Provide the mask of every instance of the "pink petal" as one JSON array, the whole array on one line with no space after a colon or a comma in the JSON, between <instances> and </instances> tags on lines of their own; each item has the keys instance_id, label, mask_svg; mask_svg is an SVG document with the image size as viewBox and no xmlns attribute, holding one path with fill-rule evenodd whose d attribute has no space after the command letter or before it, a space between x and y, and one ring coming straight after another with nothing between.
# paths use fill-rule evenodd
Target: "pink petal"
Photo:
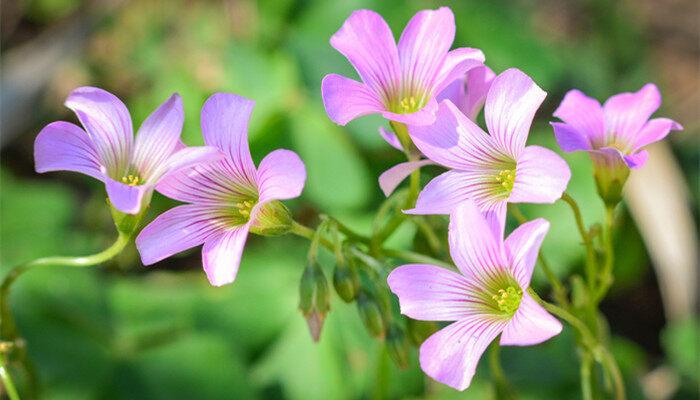
<instances>
[{"instance_id":1,"label":"pink petal","mask_svg":"<svg viewBox=\"0 0 700 400\"><path fill-rule=\"evenodd\" d=\"M498 276L507 269L508 264L502 237L497 237L490 222L485 219L481 212L473 202L465 201L454 210L450 217L448 239L451 257L461 272L471 281L483 282L486 276Z\"/></svg>"},{"instance_id":2,"label":"pink petal","mask_svg":"<svg viewBox=\"0 0 700 400\"><path fill-rule=\"evenodd\" d=\"M141 177L149 178L152 174L174 151L180 138L183 124L184 115L182 101L178 94L174 94L167 100L144 121L137 133L132 164L136 166Z\"/></svg>"},{"instance_id":3,"label":"pink petal","mask_svg":"<svg viewBox=\"0 0 700 400\"><path fill-rule=\"evenodd\" d=\"M433 94L440 94L445 88L456 80L464 77L470 71L482 67L485 60L485 56L481 50L472 48L460 48L452 50L448 53L438 74L435 80Z\"/></svg>"},{"instance_id":4,"label":"pink petal","mask_svg":"<svg viewBox=\"0 0 700 400\"><path fill-rule=\"evenodd\" d=\"M531 78L518 69L512 68L502 73L495 78L488 93L485 106L485 117L489 132L502 149L516 159L524 148L535 113L547 95Z\"/></svg>"},{"instance_id":5,"label":"pink petal","mask_svg":"<svg viewBox=\"0 0 700 400\"><path fill-rule=\"evenodd\" d=\"M197 165L210 164L222 160L225 156L218 148L211 146L202 146L200 147L187 147L177 151L161 162L152 172L148 179L148 182L155 185L164 175Z\"/></svg>"},{"instance_id":6,"label":"pink petal","mask_svg":"<svg viewBox=\"0 0 700 400\"><path fill-rule=\"evenodd\" d=\"M175 207L161 214L142 230L136 239L136 245L144 265L150 265L175 254L202 244L212 234L218 230L216 218L219 212L214 208L197 205L188 204Z\"/></svg>"},{"instance_id":7,"label":"pink petal","mask_svg":"<svg viewBox=\"0 0 700 400\"><path fill-rule=\"evenodd\" d=\"M509 157L497 149L492 138L472 121L462 114L448 99L440 103L435 122L431 125L425 126L409 126L409 133L414 143L423 154L436 163L454 169L468 170Z\"/></svg>"},{"instance_id":8,"label":"pink petal","mask_svg":"<svg viewBox=\"0 0 700 400\"><path fill-rule=\"evenodd\" d=\"M443 89L436 99L440 102L445 99L449 100L465 115L474 122L485 102L487 94L492 82L496 75L488 66L482 65L471 69L462 77L454 81L444 89Z\"/></svg>"},{"instance_id":9,"label":"pink petal","mask_svg":"<svg viewBox=\"0 0 700 400\"><path fill-rule=\"evenodd\" d=\"M340 29L331 37L330 42L332 46L346 57L357 71L363 81L377 96L385 101L391 98L399 90L400 72L399 55L393 35L389 27L380 15L370 10L359 10L353 12Z\"/></svg>"},{"instance_id":10,"label":"pink petal","mask_svg":"<svg viewBox=\"0 0 700 400\"><path fill-rule=\"evenodd\" d=\"M475 373L479 359L490 343L499 335L506 325L507 320L475 315L453 323L429 337L422 345L420 349L420 364L423 371L437 381L459 390L468 388Z\"/></svg>"},{"instance_id":11,"label":"pink petal","mask_svg":"<svg viewBox=\"0 0 700 400\"><path fill-rule=\"evenodd\" d=\"M603 109L598 101L587 96L579 90L572 90L567 93L559 106L555 111L553 115L566 123L570 127L565 130L559 127L560 133L557 135L557 128L555 125L555 133L560 146L565 151L586 150L591 148L591 144L601 145L605 137L605 120Z\"/></svg>"},{"instance_id":12,"label":"pink petal","mask_svg":"<svg viewBox=\"0 0 700 400\"><path fill-rule=\"evenodd\" d=\"M521 225L512 232L505 241L505 246L508 259L512 269L513 275L522 289L528 289L531 278L543 240L548 231L550 226L549 222L541 218L538 218Z\"/></svg>"},{"instance_id":13,"label":"pink petal","mask_svg":"<svg viewBox=\"0 0 700 400\"><path fill-rule=\"evenodd\" d=\"M169 173L161 179L156 187L157 191L170 198L184 202L204 204L218 204L242 197L253 198L258 197L257 185L255 181L256 175L251 182L248 177L234 176L231 172L236 170L228 159L211 164L199 164Z\"/></svg>"},{"instance_id":14,"label":"pink petal","mask_svg":"<svg viewBox=\"0 0 700 400\"><path fill-rule=\"evenodd\" d=\"M559 334L563 328L561 323L538 304L535 301L528 293L524 293L518 310L503 331L500 340L500 345L526 346L538 344L543 342Z\"/></svg>"},{"instance_id":15,"label":"pink petal","mask_svg":"<svg viewBox=\"0 0 700 400\"><path fill-rule=\"evenodd\" d=\"M610 147L604 147L599 149L591 151L591 156L595 158L595 163L599 165L603 165L608 169L612 171L622 168L627 168L636 169L640 168L645 164L648 157L648 153L645 149L632 154L624 154L619 149Z\"/></svg>"},{"instance_id":16,"label":"pink petal","mask_svg":"<svg viewBox=\"0 0 700 400\"><path fill-rule=\"evenodd\" d=\"M398 138L395 134L395 133L387 130L383 127L379 127L379 132L382 138L391 146L400 151L403 151L403 148Z\"/></svg>"},{"instance_id":17,"label":"pink petal","mask_svg":"<svg viewBox=\"0 0 700 400\"><path fill-rule=\"evenodd\" d=\"M642 167L646 162L648 158L648 152L644 149L633 154L623 155L623 158L628 167L632 169L637 169Z\"/></svg>"},{"instance_id":18,"label":"pink petal","mask_svg":"<svg viewBox=\"0 0 700 400\"><path fill-rule=\"evenodd\" d=\"M58 121L44 127L35 140L34 147L35 169L40 173L54 171L72 171L82 173L100 180L104 180L105 175L99 162L97 152L87 133L77 126L68 122Z\"/></svg>"},{"instance_id":19,"label":"pink petal","mask_svg":"<svg viewBox=\"0 0 700 400\"><path fill-rule=\"evenodd\" d=\"M259 202L262 203L274 200L282 200L295 198L299 196L303 189L306 178L306 170L303 162L296 153L288 150L280 149L269 153L261 162L258 169L259 198Z\"/></svg>"},{"instance_id":20,"label":"pink petal","mask_svg":"<svg viewBox=\"0 0 700 400\"><path fill-rule=\"evenodd\" d=\"M140 212L144 201L144 197L148 198L149 200L153 190L153 186L149 184L135 186L131 186L115 180L109 177L105 177L106 190L111 204L118 210L124 213L131 214L136 214Z\"/></svg>"},{"instance_id":21,"label":"pink petal","mask_svg":"<svg viewBox=\"0 0 700 400\"><path fill-rule=\"evenodd\" d=\"M409 176L412 172L421 167L427 165L432 164L432 161L428 160L420 160L422 161L407 162L401 163L394 166L382 173L379 178L379 185L386 197L387 196L391 195L398 185Z\"/></svg>"},{"instance_id":22,"label":"pink petal","mask_svg":"<svg viewBox=\"0 0 700 400\"><path fill-rule=\"evenodd\" d=\"M637 135L632 144L633 151L655 142L659 141L665 138L671 130L683 130L683 127L675 121L665 118L656 118L648 121Z\"/></svg>"},{"instance_id":23,"label":"pink petal","mask_svg":"<svg viewBox=\"0 0 700 400\"><path fill-rule=\"evenodd\" d=\"M431 98L421 109L415 112L406 114L399 114L388 111L381 112L382 116L388 120L402 123L408 125L424 126L432 124L436 118L435 114L439 108L436 100Z\"/></svg>"},{"instance_id":24,"label":"pink petal","mask_svg":"<svg viewBox=\"0 0 700 400\"><path fill-rule=\"evenodd\" d=\"M389 274L387 281L392 292L396 294L399 299L401 313L413 319L431 321L453 321L465 318L474 312L474 304L480 300L474 297L474 286L460 274L436 266L428 265L411 264L398 267Z\"/></svg>"},{"instance_id":25,"label":"pink petal","mask_svg":"<svg viewBox=\"0 0 700 400\"><path fill-rule=\"evenodd\" d=\"M235 280L239 267L243 249L248 235L248 224L229 230L213 236L207 239L204 244L202 251L203 263L205 272L210 283L214 286L221 286L232 282Z\"/></svg>"},{"instance_id":26,"label":"pink petal","mask_svg":"<svg viewBox=\"0 0 700 400\"><path fill-rule=\"evenodd\" d=\"M658 109L661 103L661 96L657 87L653 84L649 83L644 86L638 91L634 93L623 93L610 97L603 106L605 117L606 130L614 135L617 141L621 143L633 143L636 136L649 119L652 114Z\"/></svg>"},{"instance_id":27,"label":"pink petal","mask_svg":"<svg viewBox=\"0 0 700 400\"><path fill-rule=\"evenodd\" d=\"M322 82L322 97L326 111L330 119L337 124L341 125L345 125L354 119L365 115L382 112L385 108L381 101L377 96L370 88L363 84L354 80L335 74L330 74L325 76Z\"/></svg>"},{"instance_id":28,"label":"pink petal","mask_svg":"<svg viewBox=\"0 0 700 400\"><path fill-rule=\"evenodd\" d=\"M204 141L207 145L216 147L223 151L230 159L231 173L243 180L254 181L256 176L256 169L250 154L248 140L248 124L255 102L235 94L217 93L207 99L201 111L201 124Z\"/></svg>"},{"instance_id":29,"label":"pink petal","mask_svg":"<svg viewBox=\"0 0 700 400\"><path fill-rule=\"evenodd\" d=\"M571 175L568 165L561 157L551 150L538 146L528 146L523 150L516 167L516 176L513 188L509 198L509 202L546 203L553 203L560 198L567 186Z\"/></svg>"},{"instance_id":30,"label":"pink petal","mask_svg":"<svg viewBox=\"0 0 700 400\"><path fill-rule=\"evenodd\" d=\"M131 160L133 136L133 128L129 113L125 105L115 96L108 92L98 88L90 87L81 87L73 91L66 100L65 105L74 111L89 135L99 158L100 163L106 167L108 172L112 176L123 175L127 170Z\"/></svg>"}]
</instances>

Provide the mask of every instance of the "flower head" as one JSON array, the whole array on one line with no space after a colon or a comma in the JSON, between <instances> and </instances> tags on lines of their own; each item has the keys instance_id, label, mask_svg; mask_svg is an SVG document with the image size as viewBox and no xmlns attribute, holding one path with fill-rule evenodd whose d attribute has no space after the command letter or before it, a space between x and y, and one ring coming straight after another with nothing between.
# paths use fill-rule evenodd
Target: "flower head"
<instances>
[{"instance_id":1,"label":"flower head","mask_svg":"<svg viewBox=\"0 0 700 400\"><path fill-rule=\"evenodd\" d=\"M256 169L250 154L247 137L248 122L254 105L253 101L231 94L218 93L210 97L203 106L201 116L202 133L206 144L218 148L225 154L225 158L213 164L194 166L169 175L157 186L157 190L166 196L189 204L181 205L165 212L144 228L137 238L136 243L144 265L149 265L182 251L203 244L202 252L204 269L211 284L217 286L232 282L236 277L243 248L249 231L262 234L280 233L289 228L291 222L287 209L276 200L292 199L299 196L303 188L306 176L304 164L296 154L288 150L276 150L267 155Z\"/></svg>"},{"instance_id":2,"label":"flower head","mask_svg":"<svg viewBox=\"0 0 700 400\"><path fill-rule=\"evenodd\" d=\"M507 202L551 203L560 198L569 181L570 171L565 161L551 150L538 146L525 146L534 114L546 95L527 75L516 69L510 69L495 77L487 96L485 107L485 118L490 134L486 133L447 99L440 104L435 124L428 126L410 126L409 131L414 143L431 161L452 169L431 180L419 195L415 208L405 212L417 214L449 214L459 203L471 198L496 226L503 226Z\"/></svg>"},{"instance_id":3,"label":"flower head","mask_svg":"<svg viewBox=\"0 0 700 400\"><path fill-rule=\"evenodd\" d=\"M562 150L567 152L578 151L588 151L594 163L596 179L599 191L604 198L614 203L619 200L622 188L629 174L629 169L635 169L644 165L648 156L645 146L663 139L672 130L683 130L682 126L675 121L665 118L648 119L661 105L661 96L657 87L653 84L647 84L635 93L623 93L610 97L603 106L596 100L577 90L570 90L553 115L565 122L551 122L556 138Z\"/></svg>"},{"instance_id":4,"label":"flower head","mask_svg":"<svg viewBox=\"0 0 700 400\"><path fill-rule=\"evenodd\" d=\"M360 76L362 83L336 74L327 75L322 81L322 94L327 113L334 122L343 125L360 116L377 113L392 121L408 124L423 125L433 123L437 107L436 96L447 86L470 69L483 63L485 57L479 49L461 48L450 51L455 33L454 16L449 8L443 7L436 10L424 10L417 13L409 22L402 34L397 45L389 27L380 15L370 10L359 10L352 13L340 30L331 37L331 45L348 59Z\"/></svg>"},{"instance_id":5,"label":"flower head","mask_svg":"<svg viewBox=\"0 0 700 400\"><path fill-rule=\"evenodd\" d=\"M214 147L184 147L179 139L183 123L182 101L179 95L174 94L145 120L134 139L131 117L125 105L111 93L95 87L83 87L73 90L64 104L76 113L85 130L69 122L58 121L48 125L38 134L34 145L35 167L38 173L63 170L82 173L104 182L111 204L122 213L138 214L149 201L154 187L165 174L194 164L215 161L223 156Z\"/></svg>"},{"instance_id":6,"label":"flower head","mask_svg":"<svg viewBox=\"0 0 700 400\"><path fill-rule=\"evenodd\" d=\"M519 226L505 241L498 231L493 230L473 201L466 201L455 210L450 219L449 236L450 254L460 273L435 266L418 264L399 266L388 276L388 283L392 291L398 296L402 314L414 319L429 321L456 321L431 336L420 346L420 362L422 370L434 379L459 390L464 390L469 386L479 359L489 344L500 334L500 344L522 346L538 344L560 333L562 329L561 323L545 311L527 292L540 246L549 228L549 223L541 218Z\"/></svg>"}]
</instances>

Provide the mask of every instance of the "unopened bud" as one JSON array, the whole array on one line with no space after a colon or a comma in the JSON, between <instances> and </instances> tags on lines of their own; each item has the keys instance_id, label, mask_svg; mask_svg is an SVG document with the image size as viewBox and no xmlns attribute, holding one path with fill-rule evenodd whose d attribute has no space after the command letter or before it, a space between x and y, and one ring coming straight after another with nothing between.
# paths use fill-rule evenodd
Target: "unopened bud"
<instances>
[{"instance_id":1,"label":"unopened bud","mask_svg":"<svg viewBox=\"0 0 700 400\"><path fill-rule=\"evenodd\" d=\"M380 307L376 300L370 295L363 290L361 290L357 299L357 303L359 314L366 328L371 335L379 338L384 336L385 330L382 314Z\"/></svg>"},{"instance_id":2,"label":"unopened bud","mask_svg":"<svg viewBox=\"0 0 700 400\"><path fill-rule=\"evenodd\" d=\"M267 236L276 236L283 235L289 232L292 227L293 219L289 211L284 204L278 201L272 201L261 206L258 210L253 221L251 221L250 231L258 235Z\"/></svg>"},{"instance_id":3,"label":"unopened bud","mask_svg":"<svg viewBox=\"0 0 700 400\"><path fill-rule=\"evenodd\" d=\"M439 327L436 322L428 321L420 321L408 318L407 319L408 334L413 344L418 347L430 336L434 333L438 331Z\"/></svg>"},{"instance_id":4,"label":"unopened bud","mask_svg":"<svg viewBox=\"0 0 700 400\"><path fill-rule=\"evenodd\" d=\"M344 260L337 260L335 271L334 269L333 280L334 288L341 299L347 303L351 302L356 298L359 288L359 279L355 265L351 262L348 263Z\"/></svg>"},{"instance_id":5,"label":"unopened bud","mask_svg":"<svg viewBox=\"0 0 700 400\"><path fill-rule=\"evenodd\" d=\"M594 169L594 176L598 193L606 205L610 207L617 205L622 200L623 188L630 173L630 169L618 155L613 155L606 153L600 153L592 152L591 157Z\"/></svg>"},{"instance_id":6,"label":"unopened bud","mask_svg":"<svg viewBox=\"0 0 700 400\"><path fill-rule=\"evenodd\" d=\"M323 272L316 263L309 263L305 269L300 282L300 300L299 307L306 320L311 335L314 341L318 342L325 318L330 308L328 283Z\"/></svg>"},{"instance_id":7,"label":"unopened bud","mask_svg":"<svg viewBox=\"0 0 700 400\"><path fill-rule=\"evenodd\" d=\"M402 327L394 323L389 326L387 333L386 342L387 350L390 356L399 368L403 369L407 368L409 361L410 344L406 335Z\"/></svg>"}]
</instances>

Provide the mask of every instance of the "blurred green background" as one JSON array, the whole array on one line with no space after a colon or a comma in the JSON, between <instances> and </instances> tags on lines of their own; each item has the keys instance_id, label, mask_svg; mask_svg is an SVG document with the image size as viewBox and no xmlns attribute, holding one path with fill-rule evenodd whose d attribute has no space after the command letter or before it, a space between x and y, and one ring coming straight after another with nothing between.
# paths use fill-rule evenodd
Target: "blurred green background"
<instances>
[{"instance_id":1,"label":"blurred green background","mask_svg":"<svg viewBox=\"0 0 700 400\"><path fill-rule=\"evenodd\" d=\"M41 127L54 119L77 121L61 103L73 88L89 84L112 91L127 103L136 126L174 91L183 95L186 114L183 141L200 145L199 110L205 98L217 91L233 92L256 100L250 134L253 157L257 162L270 150L282 147L298 151L308 167L308 181L302 197L289 204L299 220L314 226L319 212L328 213L365 232L382 197L375 178L402 158L376 134L382 119L367 116L341 129L327 120L320 97L321 78L330 72L356 76L348 62L327 43L353 9L371 8L385 16L397 38L408 19L419 9L450 5L457 18L456 46L481 47L496 73L513 66L522 69L549 93L533 127L530 142L555 147L548 120L565 92L574 86L601 100L619 91L636 90L649 80L658 83L665 97L661 113L682 123L687 129L669 139L695 216L698 209L699 34L700 4L694 0L609 2L604 0L530 1L335 1L309 0L139 1L19 0L2 2L2 153L0 211L0 271L3 275L12 265L43 255L83 255L106 247L115 236L101 185L85 176L68 173L35 174L31 145ZM397 370L381 344L366 334L354 308L335 298L319 344L313 344L297 307L297 286L304 265L307 243L297 238L250 238L236 283L218 289L207 285L197 248L145 269L132 247L110 264L86 270L55 268L28 272L15 286L11 302L42 383L41 398L54 399L341 399L424 398L429 399L494 398L484 359L471 388L463 394L430 381L419 370L414 349L410 369ZM603 308L611 324L613 351L619 359L632 399L695 399L698 395L698 327L690 314L667 319L653 267L632 216L623 209L617 244L618 280ZM569 330L558 337L535 348L503 348L504 369L523 399L578 399L578 364ZM581 269L582 253L569 210L558 204L523 208L529 216L543 215L553 222L544 250L562 276ZM579 200L588 223L602 215L585 154L566 155L574 174L568 190ZM149 219L175 203L155 194ZM408 246L414 233L408 226L392 239L393 246Z\"/></svg>"}]
</instances>

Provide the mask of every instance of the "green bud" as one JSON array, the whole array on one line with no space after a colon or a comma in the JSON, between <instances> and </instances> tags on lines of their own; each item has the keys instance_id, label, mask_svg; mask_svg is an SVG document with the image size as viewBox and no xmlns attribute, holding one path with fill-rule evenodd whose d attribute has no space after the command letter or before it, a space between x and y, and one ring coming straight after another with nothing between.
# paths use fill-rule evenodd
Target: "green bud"
<instances>
[{"instance_id":1,"label":"green bud","mask_svg":"<svg viewBox=\"0 0 700 400\"><path fill-rule=\"evenodd\" d=\"M130 214L124 213L118 210L107 200L110 207L112 218L119 233L130 237L135 234L139 227L143 217L147 212L149 206L144 206L138 214Z\"/></svg>"},{"instance_id":2,"label":"green bud","mask_svg":"<svg viewBox=\"0 0 700 400\"><path fill-rule=\"evenodd\" d=\"M333 282L335 290L341 299L347 303L352 302L356 297L359 290L359 279L355 264L350 260L337 260L336 266L333 275Z\"/></svg>"},{"instance_id":3,"label":"green bud","mask_svg":"<svg viewBox=\"0 0 700 400\"><path fill-rule=\"evenodd\" d=\"M387 334L386 341L387 350L390 356L399 368L404 369L408 367L409 363L409 359L410 343L402 327L396 324L391 324L388 329Z\"/></svg>"},{"instance_id":4,"label":"green bud","mask_svg":"<svg viewBox=\"0 0 700 400\"><path fill-rule=\"evenodd\" d=\"M251 224L250 231L258 235L267 236L278 236L286 234L290 231L292 227L293 219L289 211L285 205L278 201L272 201L261 206Z\"/></svg>"},{"instance_id":5,"label":"green bud","mask_svg":"<svg viewBox=\"0 0 700 400\"><path fill-rule=\"evenodd\" d=\"M385 328L380 307L376 300L364 290L360 290L357 300L357 303L359 314L366 328L371 336L380 338L385 336Z\"/></svg>"},{"instance_id":6,"label":"green bud","mask_svg":"<svg viewBox=\"0 0 700 400\"><path fill-rule=\"evenodd\" d=\"M299 288L300 298L299 308L306 320L311 335L314 341L318 342L325 318L330 309L329 290L326 278L318 264L314 262L308 264L304 271L301 279Z\"/></svg>"},{"instance_id":7,"label":"green bud","mask_svg":"<svg viewBox=\"0 0 700 400\"><path fill-rule=\"evenodd\" d=\"M624 186L630 174L630 168L621 160L611 161L610 156L599 155L592 152L591 157L593 162L594 174L597 190L599 195L607 206L616 206L622 199Z\"/></svg>"},{"instance_id":8,"label":"green bud","mask_svg":"<svg viewBox=\"0 0 700 400\"><path fill-rule=\"evenodd\" d=\"M407 322L408 334L410 339L414 346L419 346L431 335L439 330L439 327L437 323L430 321L420 321L408 318L407 317Z\"/></svg>"}]
</instances>

